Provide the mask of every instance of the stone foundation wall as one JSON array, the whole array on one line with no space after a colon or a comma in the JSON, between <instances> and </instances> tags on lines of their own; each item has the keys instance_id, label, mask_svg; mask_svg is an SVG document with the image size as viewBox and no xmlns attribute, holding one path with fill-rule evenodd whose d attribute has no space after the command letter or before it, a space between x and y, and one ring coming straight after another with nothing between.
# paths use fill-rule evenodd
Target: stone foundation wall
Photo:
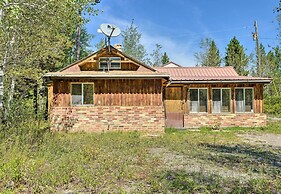
<instances>
[{"instance_id":1,"label":"stone foundation wall","mask_svg":"<svg viewBox=\"0 0 281 194\"><path fill-rule=\"evenodd\" d=\"M145 106L141 107L137 106L91 106L79 106L75 107L56 107L51 110L50 119L51 125L51 129L57 131L85 131L89 132L93 131L97 132L106 131L128 131L132 130L145 131L153 131L164 132L165 124L164 111L162 106Z\"/></svg>"},{"instance_id":2,"label":"stone foundation wall","mask_svg":"<svg viewBox=\"0 0 281 194\"><path fill-rule=\"evenodd\" d=\"M195 114L188 114L184 115L184 127L187 128L197 128L206 126L210 127L214 126L223 127L233 127L237 126L244 127L250 127L265 126L266 124L267 119L267 115L263 113L250 113L222 114L210 114L199 113Z\"/></svg>"}]
</instances>

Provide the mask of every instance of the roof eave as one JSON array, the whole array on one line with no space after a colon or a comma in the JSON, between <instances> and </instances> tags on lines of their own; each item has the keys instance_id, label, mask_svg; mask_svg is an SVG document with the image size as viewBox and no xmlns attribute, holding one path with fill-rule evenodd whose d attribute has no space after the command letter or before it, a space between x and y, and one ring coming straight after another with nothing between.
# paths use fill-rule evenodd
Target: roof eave
<instances>
[{"instance_id":1,"label":"roof eave","mask_svg":"<svg viewBox=\"0 0 281 194\"><path fill-rule=\"evenodd\" d=\"M135 78L139 78L143 79L148 78L164 78L168 79L169 77L169 75L165 75L161 74L157 75L63 75L51 74L47 74L49 75L45 75L42 77L49 78L82 78L87 78L104 79L110 79L115 78L122 79Z\"/></svg>"},{"instance_id":2,"label":"roof eave","mask_svg":"<svg viewBox=\"0 0 281 194\"><path fill-rule=\"evenodd\" d=\"M170 80L171 84L190 84L195 83L196 85L196 83L200 84L209 83L207 84L212 83L260 83L269 84L271 81L271 79L266 79L264 80Z\"/></svg>"}]
</instances>

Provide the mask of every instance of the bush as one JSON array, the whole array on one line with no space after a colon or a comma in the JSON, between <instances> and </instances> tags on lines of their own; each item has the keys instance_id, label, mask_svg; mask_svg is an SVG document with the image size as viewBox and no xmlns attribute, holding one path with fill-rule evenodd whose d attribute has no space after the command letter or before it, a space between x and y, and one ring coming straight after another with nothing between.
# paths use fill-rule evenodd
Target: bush
<instances>
[{"instance_id":1,"label":"bush","mask_svg":"<svg viewBox=\"0 0 281 194\"><path fill-rule=\"evenodd\" d=\"M266 97L265 98L264 105L265 113L270 114L277 116L280 116L281 118L281 96L268 96Z\"/></svg>"}]
</instances>

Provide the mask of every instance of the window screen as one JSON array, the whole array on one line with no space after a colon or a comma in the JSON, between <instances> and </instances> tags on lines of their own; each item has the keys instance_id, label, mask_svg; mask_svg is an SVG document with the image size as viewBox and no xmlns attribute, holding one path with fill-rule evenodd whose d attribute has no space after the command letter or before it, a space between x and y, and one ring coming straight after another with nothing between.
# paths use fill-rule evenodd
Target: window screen
<instances>
[{"instance_id":1,"label":"window screen","mask_svg":"<svg viewBox=\"0 0 281 194\"><path fill-rule=\"evenodd\" d=\"M207 112L207 89L190 89L190 112Z\"/></svg>"}]
</instances>

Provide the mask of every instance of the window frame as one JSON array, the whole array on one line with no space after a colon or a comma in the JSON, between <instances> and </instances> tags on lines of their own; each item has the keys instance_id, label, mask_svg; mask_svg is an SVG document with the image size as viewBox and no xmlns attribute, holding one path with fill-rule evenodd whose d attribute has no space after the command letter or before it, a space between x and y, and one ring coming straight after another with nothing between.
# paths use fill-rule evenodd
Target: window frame
<instances>
[{"instance_id":1,"label":"window frame","mask_svg":"<svg viewBox=\"0 0 281 194\"><path fill-rule=\"evenodd\" d=\"M94 82L71 82L70 85L70 102L71 106L93 106L94 104L94 91L95 87L94 86ZM75 84L80 84L82 85L81 87L82 103L83 104L73 104L72 101L72 85ZM93 87L93 95L92 93L93 99L93 103L91 104L84 104L84 87L83 85L85 84L91 84Z\"/></svg>"},{"instance_id":2,"label":"window frame","mask_svg":"<svg viewBox=\"0 0 281 194\"><path fill-rule=\"evenodd\" d=\"M227 113L231 113L231 108L232 110L231 103L231 88L227 87L223 87L215 88L216 87L212 88L212 99L211 97L212 101L212 113L215 114ZM229 90L229 100L230 110L227 112L223 112L221 111L222 109L222 90L225 89ZM218 89L220 90L220 112L213 112L213 91L214 89Z\"/></svg>"},{"instance_id":3,"label":"window frame","mask_svg":"<svg viewBox=\"0 0 281 194\"><path fill-rule=\"evenodd\" d=\"M209 107L208 103L209 95L209 91L208 89L210 88L190 88L188 89L189 91L189 102L190 100L189 105L189 113L196 113L194 114L199 113L208 113L208 109ZM190 90L194 90L193 89L197 90L198 93L197 98L198 106L199 104L197 112L192 112L191 109L191 103ZM199 90L202 89L207 90L207 94L206 99L207 99L206 108L206 112L200 112L200 94Z\"/></svg>"},{"instance_id":4,"label":"window frame","mask_svg":"<svg viewBox=\"0 0 281 194\"><path fill-rule=\"evenodd\" d=\"M254 91L254 87L235 87L234 90L235 108L235 113L253 113L255 112L254 103L254 93L255 95ZM243 98L244 110L243 112L239 112L237 111L236 100L236 89L243 89ZM246 109L246 104L245 95L246 97L245 89L251 89L252 91L252 107L253 107L251 112L247 112L245 111Z\"/></svg>"},{"instance_id":5,"label":"window frame","mask_svg":"<svg viewBox=\"0 0 281 194\"><path fill-rule=\"evenodd\" d=\"M120 66L118 67L112 67L110 63L110 65L109 69L121 69L121 57L104 57L99 57L99 69L102 70L104 69L101 67L101 63L104 62L108 61L107 60L107 58L111 59L114 58L115 58L115 60L113 60L110 62L115 62L115 63L119 62ZM109 68L107 67L106 67L105 70ZM119 59L117 60L116 61L117 58ZM105 60L102 60L103 59Z\"/></svg>"}]
</instances>

